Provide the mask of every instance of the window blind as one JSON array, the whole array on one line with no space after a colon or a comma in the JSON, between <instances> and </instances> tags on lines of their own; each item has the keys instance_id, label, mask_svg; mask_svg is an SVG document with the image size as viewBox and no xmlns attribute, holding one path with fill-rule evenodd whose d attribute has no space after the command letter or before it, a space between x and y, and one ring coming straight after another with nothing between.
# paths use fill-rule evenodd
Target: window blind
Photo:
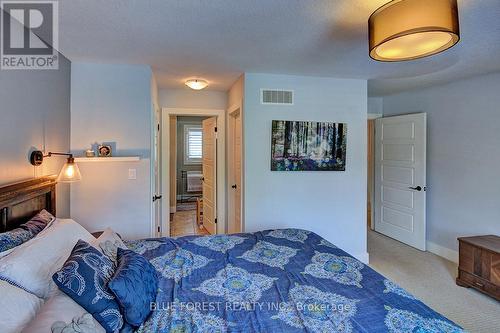
<instances>
[{"instance_id":1,"label":"window blind","mask_svg":"<svg viewBox=\"0 0 500 333\"><path fill-rule=\"evenodd\" d=\"M188 132L187 138L188 150L187 154L189 159L201 159L202 157L202 130L200 129L189 129Z\"/></svg>"}]
</instances>

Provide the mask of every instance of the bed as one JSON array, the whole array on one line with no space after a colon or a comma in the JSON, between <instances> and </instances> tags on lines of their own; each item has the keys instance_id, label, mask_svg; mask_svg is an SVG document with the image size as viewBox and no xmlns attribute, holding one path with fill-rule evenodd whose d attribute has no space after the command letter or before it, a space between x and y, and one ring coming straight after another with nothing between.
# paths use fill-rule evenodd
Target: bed
<instances>
[{"instance_id":1,"label":"bed","mask_svg":"<svg viewBox=\"0 0 500 333\"><path fill-rule=\"evenodd\" d=\"M316 234L304 230L284 229L245 234L154 239L126 242L128 247L145 256L160 274L160 283L156 302L153 306L156 310L138 332L402 332L463 332L459 327L431 309L403 289Z\"/></svg>"},{"instance_id":2,"label":"bed","mask_svg":"<svg viewBox=\"0 0 500 333\"><path fill-rule=\"evenodd\" d=\"M143 256L155 268L158 279L158 287L155 301L150 304L152 311L144 323L134 331L138 333L155 332L367 332L421 333L426 332L453 333L462 332L461 328L431 309L412 295L315 233L296 229L281 229L243 234L149 239L124 242L129 249ZM4 188L0 188L0 207L3 224L6 228L12 228L38 209L49 209L55 211L55 183L53 179L28 183L10 188L11 195L1 195L9 192ZM36 328L34 332L44 332Z\"/></svg>"}]
</instances>

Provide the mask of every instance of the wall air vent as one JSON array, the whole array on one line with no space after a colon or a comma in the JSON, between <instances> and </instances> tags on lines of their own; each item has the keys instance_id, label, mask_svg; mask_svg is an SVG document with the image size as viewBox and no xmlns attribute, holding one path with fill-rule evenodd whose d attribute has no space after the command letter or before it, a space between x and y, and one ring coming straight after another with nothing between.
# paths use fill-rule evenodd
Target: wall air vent
<instances>
[{"instance_id":1,"label":"wall air vent","mask_svg":"<svg viewBox=\"0 0 500 333\"><path fill-rule=\"evenodd\" d=\"M261 89L261 104L284 105L293 105L293 98L294 92L290 90L274 89Z\"/></svg>"}]
</instances>

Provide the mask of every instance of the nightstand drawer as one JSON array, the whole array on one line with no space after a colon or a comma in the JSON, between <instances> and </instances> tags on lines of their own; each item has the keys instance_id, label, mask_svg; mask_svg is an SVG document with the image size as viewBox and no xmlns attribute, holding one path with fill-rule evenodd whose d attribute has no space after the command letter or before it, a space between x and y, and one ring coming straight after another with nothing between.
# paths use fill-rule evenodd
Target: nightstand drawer
<instances>
[{"instance_id":1,"label":"nightstand drawer","mask_svg":"<svg viewBox=\"0 0 500 333\"><path fill-rule=\"evenodd\" d=\"M486 282L482 279L466 272L460 270L459 275L459 279L465 282L471 286L484 291L487 282Z\"/></svg>"},{"instance_id":2,"label":"nightstand drawer","mask_svg":"<svg viewBox=\"0 0 500 333\"><path fill-rule=\"evenodd\" d=\"M484 292L494 297L500 301L500 288L485 280L481 278L463 271L459 271L459 276L457 280L469 286Z\"/></svg>"}]
</instances>

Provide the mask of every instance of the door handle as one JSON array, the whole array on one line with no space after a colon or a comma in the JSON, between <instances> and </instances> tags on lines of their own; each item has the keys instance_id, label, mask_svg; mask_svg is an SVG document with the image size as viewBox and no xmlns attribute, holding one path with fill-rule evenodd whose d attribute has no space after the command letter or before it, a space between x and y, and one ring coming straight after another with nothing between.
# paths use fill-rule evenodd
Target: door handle
<instances>
[{"instance_id":1,"label":"door handle","mask_svg":"<svg viewBox=\"0 0 500 333\"><path fill-rule=\"evenodd\" d=\"M418 187L409 187L409 189L417 191L422 191L423 188L420 186L416 186Z\"/></svg>"},{"instance_id":2,"label":"door handle","mask_svg":"<svg viewBox=\"0 0 500 333\"><path fill-rule=\"evenodd\" d=\"M233 189L237 189L237 185L235 184L231 186Z\"/></svg>"},{"instance_id":3,"label":"door handle","mask_svg":"<svg viewBox=\"0 0 500 333\"><path fill-rule=\"evenodd\" d=\"M153 202L158 201L156 200L161 200L162 199L162 195L155 195L153 198Z\"/></svg>"},{"instance_id":4,"label":"door handle","mask_svg":"<svg viewBox=\"0 0 500 333\"><path fill-rule=\"evenodd\" d=\"M205 181L205 177L201 177L201 181L204 182Z\"/></svg>"}]
</instances>

